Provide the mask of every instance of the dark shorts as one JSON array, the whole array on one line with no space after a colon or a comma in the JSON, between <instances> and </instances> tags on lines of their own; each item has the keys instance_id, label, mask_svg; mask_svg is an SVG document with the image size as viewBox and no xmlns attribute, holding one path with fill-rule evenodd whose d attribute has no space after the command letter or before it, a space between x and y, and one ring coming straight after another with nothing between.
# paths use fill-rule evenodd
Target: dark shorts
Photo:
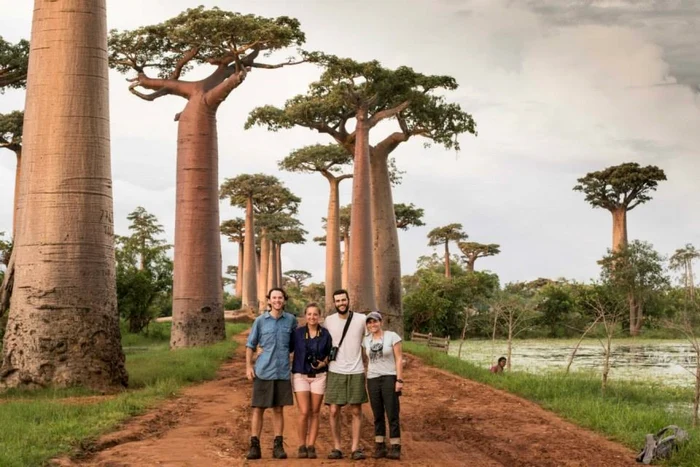
<instances>
[{"instance_id":1,"label":"dark shorts","mask_svg":"<svg viewBox=\"0 0 700 467\"><path fill-rule=\"evenodd\" d=\"M365 382L365 373L347 375L334 373L329 371L327 379L325 398L325 404L330 405L336 405L359 404L366 403L368 399Z\"/></svg>"},{"instance_id":2,"label":"dark shorts","mask_svg":"<svg viewBox=\"0 0 700 467\"><path fill-rule=\"evenodd\" d=\"M291 380L266 380L255 378L253 384L252 401L251 406L258 408L269 408L274 407L289 406L293 405L293 397Z\"/></svg>"}]
</instances>

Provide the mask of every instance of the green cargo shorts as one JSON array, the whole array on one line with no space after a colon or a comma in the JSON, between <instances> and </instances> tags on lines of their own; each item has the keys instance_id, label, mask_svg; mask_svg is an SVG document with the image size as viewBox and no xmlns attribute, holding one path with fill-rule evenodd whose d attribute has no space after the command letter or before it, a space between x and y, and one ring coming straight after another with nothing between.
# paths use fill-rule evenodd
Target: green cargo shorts
<instances>
[{"instance_id":1,"label":"green cargo shorts","mask_svg":"<svg viewBox=\"0 0 700 467\"><path fill-rule=\"evenodd\" d=\"M328 371L327 382L324 402L328 405L335 405L360 404L368 402L364 373L356 374L341 374L335 373Z\"/></svg>"}]
</instances>

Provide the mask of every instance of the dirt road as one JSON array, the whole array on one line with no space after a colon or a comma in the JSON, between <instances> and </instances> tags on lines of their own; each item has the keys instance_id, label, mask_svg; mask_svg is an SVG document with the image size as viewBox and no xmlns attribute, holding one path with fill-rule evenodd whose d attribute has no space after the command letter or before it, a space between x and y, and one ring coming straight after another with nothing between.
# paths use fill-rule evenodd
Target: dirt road
<instances>
[{"instance_id":1,"label":"dirt road","mask_svg":"<svg viewBox=\"0 0 700 467\"><path fill-rule=\"evenodd\" d=\"M523 399L424 365L416 358L409 355L405 375L406 385L401 407L403 450L400 465L425 466L601 466L610 467L635 465L634 454L626 448L567 422ZM316 461L294 459L299 442L295 430L296 408L285 409L285 447L290 458L284 462L271 459L272 432L271 415L266 413L262 440L263 460L246 462L249 433L249 404L252 385L244 377L244 345L240 345L232 361L223 366L218 379L186 389L183 395L142 416L130 420L118 431L102 437L76 457L57 459L57 465L114 467L131 466L167 466L210 467L244 465L342 465L359 464L349 460L335 461L324 459L331 447L327 408L323 409L317 450L321 458ZM373 446L372 416L368 403L364 408L363 443L366 453L370 454ZM361 465L399 465L397 461L367 459ZM343 428L343 436L348 433L349 415ZM244 336L236 336L237 340L243 344ZM343 451L349 453L349 440Z\"/></svg>"}]
</instances>

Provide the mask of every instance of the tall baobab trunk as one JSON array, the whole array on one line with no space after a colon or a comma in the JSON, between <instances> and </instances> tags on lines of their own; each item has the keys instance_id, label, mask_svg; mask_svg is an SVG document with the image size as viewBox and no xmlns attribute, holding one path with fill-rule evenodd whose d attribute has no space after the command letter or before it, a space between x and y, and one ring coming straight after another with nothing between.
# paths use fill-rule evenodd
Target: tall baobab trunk
<instances>
[{"instance_id":1,"label":"tall baobab trunk","mask_svg":"<svg viewBox=\"0 0 700 467\"><path fill-rule=\"evenodd\" d=\"M258 276L258 306L260 311L264 310L267 302L266 298L267 290L268 290L267 285L269 262L270 256L269 252L270 246L270 240L266 238L266 234L265 229L262 229L261 234L260 264L260 268Z\"/></svg>"},{"instance_id":2,"label":"tall baobab trunk","mask_svg":"<svg viewBox=\"0 0 700 467\"><path fill-rule=\"evenodd\" d=\"M65 0L57 3L37 0L34 5L24 128L24 156L20 186L20 215L13 255L16 263L15 284L3 346L3 358L0 373L2 387L84 386L100 390L112 390L125 387L127 379L121 347L115 284L112 184L111 180L106 17L105 0Z\"/></svg>"},{"instance_id":3,"label":"tall baobab trunk","mask_svg":"<svg viewBox=\"0 0 700 467\"><path fill-rule=\"evenodd\" d=\"M277 283L277 269L278 265L276 259L276 243L272 241L269 250L269 258L268 281L268 290L275 287L280 286Z\"/></svg>"},{"instance_id":4,"label":"tall baobab trunk","mask_svg":"<svg viewBox=\"0 0 700 467\"><path fill-rule=\"evenodd\" d=\"M444 260L445 268L445 277L449 279L450 277L451 279L450 261L449 252L449 242L446 238L445 243L445 256Z\"/></svg>"},{"instance_id":5,"label":"tall baobab trunk","mask_svg":"<svg viewBox=\"0 0 700 467\"><path fill-rule=\"evenodd\" d=\"M348 286L349 269L350 261L350 243L349 232L345 232L343 239L343 258L341 278L341 284L343 289L347 290Z\"/></svg>"},{"instance_id":6,"label":"tall baobab trunk","mask_svg":"<svg viewBox=\"0 0 700 467\"><path fill-rule=\"evenodd\" d=\"M351 243L350 247L351 253L348 282L348 290L351 302L351 309L358 312L364 312L377 309L374 290L374 271L372 257L372 227L371 210L369 129L368 110L364 107L357 111L356 136L355 144L350 233Z\"/></svg>"},{"instance_id":7,"label":"tall baobab trunk","mask_svg":"<svg viewBox=\"0 0 700 467\"><path fill-rule=\"evenodd\" d=\"M374 287L376 302L383 315L386 328L403 336L403 319L401 293L401 272L399 242L388 165L388 154L374 150L370 156L371 207L373 242Z\"/></svg>"},{"instance_id":8,"label":"tall baobab trunk","mask_svg":"<svg viewBox=\"0 0 700 467\"><path fill-rule=\"evenodd\" d=\"M475 268L475 262L477 258L476 257L472 255L468 255L467 260L467 272L471 273L474 272Z\"/></svg>"},{"instance_id":9,"label":"tall baobab trunk","mask_svg":"<svg viewBox=\"0 0 700 467\"><path fill-rule=\"evenodd\" d=\"M281 251L282 245L281 243L277 243L274 250L275 254L276 272L276 286L279 287L283 286L282 274Z\"/></svg>"},{"instance_id":10,"label":"tall baobab trunk","mask_svg":"<svg viewBox=\"0 0 700 467\"><path fill-rule=\"evenodd\" d=\"M613 221L613 246L612 248L613 252L617 252L626 247L628 242L627 231L627 221L626 217L627 211L624 207L612 211Z\"/></svg>"},{"instance_id":11,"label":"tall baobab trunk","mask_svg":"<svg viewBox=\"0 0 700 467\"><path fill-rule=\"evenodd\" d=\"M242 297L243 276L244 266L243 262L244 254L244 244L242 239L238 244L238 267L236 280L235 293L237 297Z\"/></svg>"},{"instance_id":12,"label":"tall baobab trunk","mask_svg":"<svg viewBox=\"0 0 700 467\"><path fill-rule=\"evenodd\" d=\"M330 186L330 191L326 227L326 259L325 282L325 307L326 313L334 308L333 292L339 288L342 282L341 272L340 249L340 237L339 214L340 209L339 198L339 180L331 176L328 178Z\"/></svg>"},{"instance_id":13,"label":"tall baobab trunk","mask_svg":"<svg viewBox=\"0 0 700 467\"><path fill-rule=\"evenodd\" d=\"M223 290L221 274L221 252L219 226L218 165L218 142L216 124L216 109L207 104L203 94L197 93L191 96L179 117L178 130L176 202L174 257L173 303L172 326L170 348L178 348L210 344L225 339L223 308Z\"/></svg>"},{"instance_id":14,"label":"tall baobab trunk","mask_svg":"<svg viewBox=\"0 0 700 467\"><path fill-rule=\"evenodd\" d=\"M242 299L242 308L257 309L257 275L255 247L253 200L249 197L246 204L245 233L244 248Z\"/></svg>"}]
</instances>

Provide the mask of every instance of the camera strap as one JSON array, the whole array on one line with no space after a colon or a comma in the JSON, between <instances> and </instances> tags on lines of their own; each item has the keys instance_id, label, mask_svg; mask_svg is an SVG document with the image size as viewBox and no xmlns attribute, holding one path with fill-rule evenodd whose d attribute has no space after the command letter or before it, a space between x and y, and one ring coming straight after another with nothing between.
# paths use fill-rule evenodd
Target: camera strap
<instances>
[{"instance_id":1,"label":"camera strap","mask_svg":"<svg viewBox=\"0 0 700 467\"><path fill-rule=\"evenodd\" d=\"M344 340L354 313L350 311L349 317L348 317L342 333L341 339L337 347L340 348Z\"/></svg>"}]
</instances>

